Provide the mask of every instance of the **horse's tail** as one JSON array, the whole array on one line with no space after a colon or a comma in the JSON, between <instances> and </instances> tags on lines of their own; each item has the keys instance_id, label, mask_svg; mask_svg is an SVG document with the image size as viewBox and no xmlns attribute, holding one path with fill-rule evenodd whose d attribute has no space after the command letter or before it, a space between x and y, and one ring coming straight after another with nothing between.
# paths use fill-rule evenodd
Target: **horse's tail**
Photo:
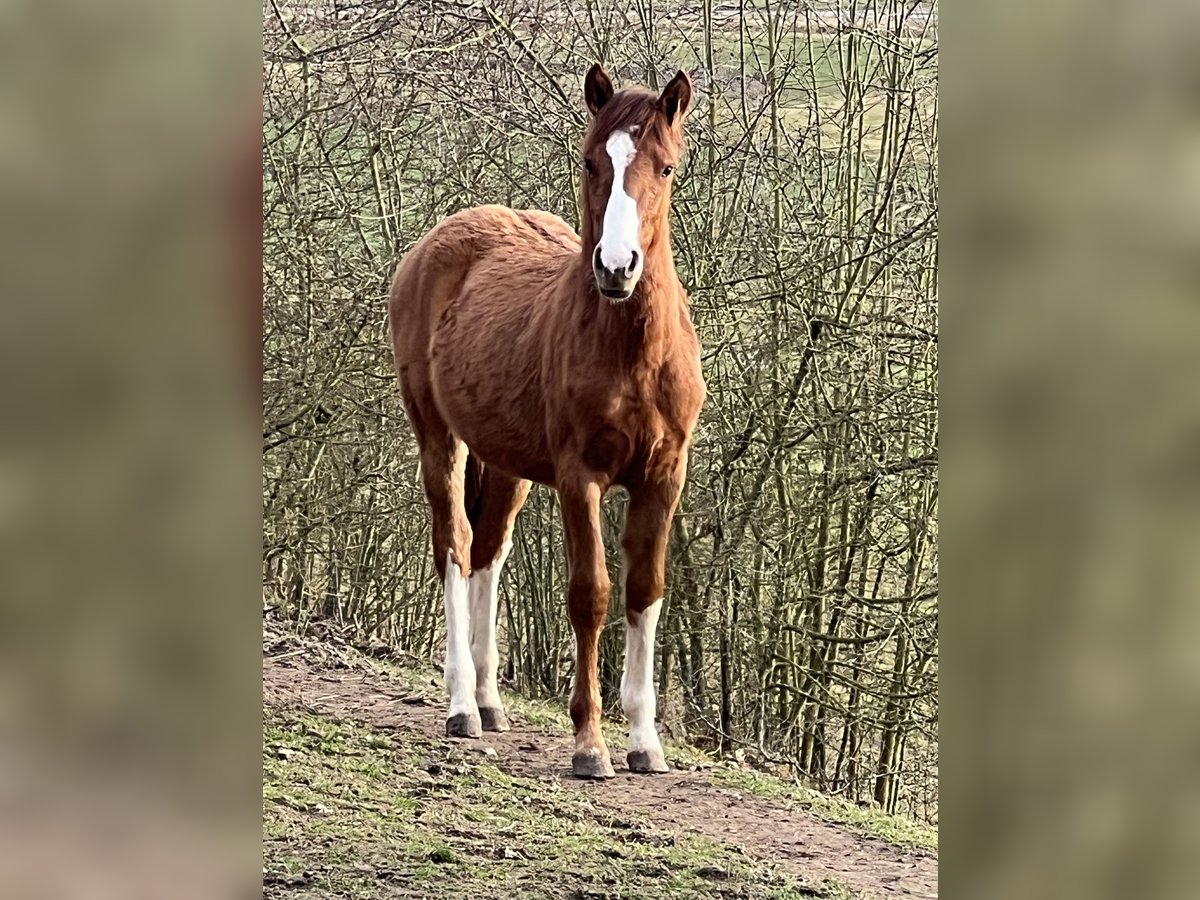
<instances>
[{"instance_id":1,"label":"horse's tail","mask_svg":"<svg viewBox=\"0 0 1200 900\"><path fill-rule=\"evenodd\" d=\"M468 519L473 527L478 521L481 513L484 490L484 479L486 475L485 465L478 457L468 451L464 481L464 505Z\"/></svg>"}]
</instances>

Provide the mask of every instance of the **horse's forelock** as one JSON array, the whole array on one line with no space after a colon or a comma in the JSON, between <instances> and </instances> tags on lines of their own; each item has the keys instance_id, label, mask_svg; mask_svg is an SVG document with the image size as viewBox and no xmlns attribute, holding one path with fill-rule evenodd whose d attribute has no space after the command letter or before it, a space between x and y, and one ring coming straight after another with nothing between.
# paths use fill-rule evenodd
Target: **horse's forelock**
<instances>
[{"instance_id":1,"label":"horse's forelock","mask_svg":"<svg viewBox=\"0 0 1200 900\"><path fill-rule=\"evenodd\" d=\"M638 128L637 139L638 144L647 139L669 146L677 140L658 105L658 96L653 92L643 88L628 88L617 93L609 100L594 118L584 143L589 146L601 145L616 131Z\"/></svg>"}]
</instances>

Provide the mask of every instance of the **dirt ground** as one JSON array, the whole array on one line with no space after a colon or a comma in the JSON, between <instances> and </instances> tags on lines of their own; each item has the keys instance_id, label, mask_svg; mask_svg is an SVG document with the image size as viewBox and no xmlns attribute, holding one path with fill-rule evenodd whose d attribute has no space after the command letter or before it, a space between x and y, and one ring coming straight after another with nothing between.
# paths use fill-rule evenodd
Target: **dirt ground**
<instances>
[{"instance_id":1,"label":"dirt ground","mask_svg":"<svg viewBox=\"0 0 1200 900\"><path fill-rule=\"evenodd\" d=\"M367 657L264 627L263 677L264 711L298 711L382 731L399 743L442 752L476 754L508 775L537 782L548 792L575 792L586 796L596 809L639 815L652 822L656 831L716 842L745 857L802 879L805 884L832 883L846 887L850 896L885 898L937 898L938 858L926 850L898 846L819 819L791 799L759 796L715 782L709 773L691 767L656 776L634 775L624 770L619 744L611 747L618 777L603 783L581 782L570 777L571 737L564 728L532 723L518 708L509 710L514 728L505 734L485 733L482 742L445 738L443 702L435 670L410 667L400 673ZM800 890L800 895L821 896L822 892Z\"/></svg>"}]
</instances>

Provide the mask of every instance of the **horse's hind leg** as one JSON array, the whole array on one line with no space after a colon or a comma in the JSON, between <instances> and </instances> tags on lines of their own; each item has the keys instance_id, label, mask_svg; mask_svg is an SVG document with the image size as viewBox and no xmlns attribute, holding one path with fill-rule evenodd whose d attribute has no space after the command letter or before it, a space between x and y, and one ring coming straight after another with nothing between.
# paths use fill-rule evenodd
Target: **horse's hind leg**
<instances>
[{"instance_id":1,"label":"horse's hind leg","mask_svg":"<svg viewBox=\"0 0 1200 900\"><path fill-rule=\"evenodd\" d=\"M464 481L467 458L467 447L447 427L431 404L415 401L411 383L406 381L404 394L408 411L418 437L423 481L432 516L432 534L435 564L443 581L447 636L447 646L444 671L450 706L445 730L449 736L478 737L483 733L475 696L476 676L470 650L470 617L468 583L470 567L471 528L465 508Z\"/></svg>"},{"instance_id":2,"label":"horse's hind leg","mask_svg":"<svg viewBox=\"0 0 1200 900\"><path fill-rule=\"evenodd\" d=\"M475 695L483 729L489 731L508 731L509 725L498 690L497 677L499 658L496 636L499 582L502 568L511 548L511 537L514 520L530 489L530 482L513 478L494 469L481 466L473 458L468 465L481 471L476 501L467 503L473 533L471 550L470 603L470 644L476 679Z\"/></svg>"},{"instance_id":3,"label":"horse's hind leg","mask_svg":"<svg viewBox=\"0 0 1200 900\"><path fill-rule=\"evenodd\" d=\"M601 706L598 671L599 639L606 618L611 589L605 562L605 553L600 524L600 505L604 487L585 474L576 478L560 480L559 490L570 569L568 604L571 622L576 639L576 672L569 708L575 732L575 750L572 761L572 770L575 777L600 779L615 777L610 757L600 726Z\"/></svg>"}]
</instances>

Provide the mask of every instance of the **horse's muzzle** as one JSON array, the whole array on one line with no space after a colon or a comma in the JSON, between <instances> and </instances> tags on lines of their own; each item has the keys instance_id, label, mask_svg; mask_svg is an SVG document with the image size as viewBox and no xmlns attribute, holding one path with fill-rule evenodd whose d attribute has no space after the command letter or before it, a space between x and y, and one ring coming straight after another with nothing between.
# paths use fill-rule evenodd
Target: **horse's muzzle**
<instances>
[{"instance_id":1,"label":"horse's muzzle","mask_svg":"<svg viewBox=\"0 0 1200 900\"><path fill-rule=\"evenodd\" d=\"M630 259L625 266L615 271L607 268L601 260L600 246L596 246L592 259L593 271L599 293L613 302L620 302L626 300L631 296L642 273L643 261L640 253L632 250Z\"/></svg>"}]
</instances>

